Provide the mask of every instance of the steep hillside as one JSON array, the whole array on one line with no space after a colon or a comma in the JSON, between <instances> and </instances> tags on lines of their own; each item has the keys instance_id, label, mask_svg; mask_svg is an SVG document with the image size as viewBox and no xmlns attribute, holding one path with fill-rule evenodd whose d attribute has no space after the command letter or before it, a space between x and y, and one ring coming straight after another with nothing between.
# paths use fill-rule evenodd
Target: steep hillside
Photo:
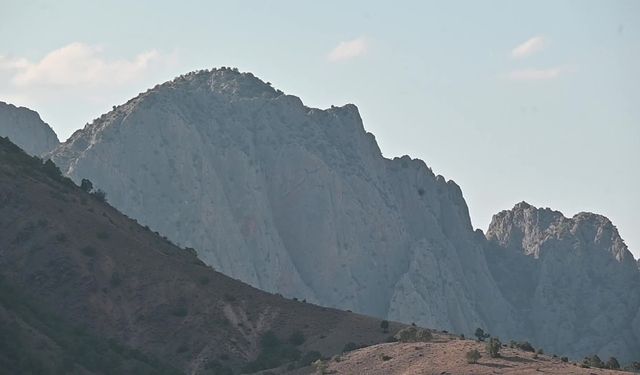
<instances>
[{"instance_id":1,"label":"steep hillside","mask_svg":"<svg viewBox=\"0 0 640 375\"><path fill-rule=\"evenodd\" d=\"M574 356L591 351L606 356L617 355L629 360L638 358L640 339L640 278L636 262L611 222L605 217L588 213L580 213L571 218L564 217L560 212L536 208L522 201L512 209L495 215L486 235L490 242L488 253L492 271L503 293L518 310L518 315L527 321L525 336L548 349L555 351L572 348L568 353Z\"/></svg>"},{"instance_id":2,"label":"steep hillside","mask_svg":"<svg viewBox=\"0 0 640 375\"><path fill-rule=\"evenodd\" d=\"M260 291L221 274L204 265L191 250L180 249L78 187L62 176L55 166L30 157L4 138L0 138L0 272L1 279L0 333L21 337L22 346L14 352L0 352L0 363L24 365L30 353L38 361L72 372L121 373L131 365L160 374L160 368L174 367L190 374L251 371L292 361L296 365L316 351L327 356L340 352L347 342L372 343L384 341L388 335L380 329L380 321L362 316L294 301ZM137 349L153 357L162 359L163 364L130 351L126 348ZM120 367L113 369L96 365L105 362L118 362ZM392 322L390 329L395 330L400 326Z\"/></svg>"},{"instance_id":3,"label":"steep hillside","mask_svg":"<svg viewBox=\"0 0 640 375\"><path fill-rule=\"evenodd\" d=\"M0 101L0 136L9 138L16 144L28 153L32 155L41 155L50 151L59 145L59 141L56 135L49 125L42 121L37 112L23 107L18 107Z\"/></svg>"}]
</instances>

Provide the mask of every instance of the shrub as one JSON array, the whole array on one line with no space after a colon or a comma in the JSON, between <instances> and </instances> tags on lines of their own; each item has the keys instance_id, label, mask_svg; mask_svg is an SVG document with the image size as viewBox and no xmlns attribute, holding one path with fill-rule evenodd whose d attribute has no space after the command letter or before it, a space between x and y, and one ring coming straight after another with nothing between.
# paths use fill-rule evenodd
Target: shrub
<instances>
[{"instance_id":1,"label":"shrub","mask_svg":"<svg viewBox=\"0 0 640 375\"><path fill-rule=\"evenodd\" d=\"M486 345L486 349L489 354L492 358L496 358L500 356L499 352L501 347L501 343L498 337L493 337L491 338L490 338Z\"/></svg>"},{"instance_id":2,"label":"shrub","mask_svg":"<svg viewBox=\"0 0 640 375\"><path fill-rule=\"evenodd\" d=\"M620 369L620 365L616 358L614 357L610 357L606 363L606 368L615 370Z\"/></svg>"},{"instance_id":3,"label":"shrub","mask_svg":"<svg viewBox=\"0 0 640 375\"><path fill-rule=\"evenodd\" d=\"M595 353L594 355L585 357L583 361L583 365L590 366L590 367L603 368L605 364L602 361Z\"/></svg>"},{"instance_id":4,"label":"shrub","mask_svg":"<svg viewBox=\"0 0 640 375\"><path fill-rule=\"evenodd\" d=\"M561 361L566 363L567 361L568 363L568 357L564 356L562 358L561 356Z\"/></svg>"},{"instance_id":5,"label":"shrub","mask_svg":"<svg viewBox=\"0 0 640 375\"><path fill-rule=\"evenodd\" d=\"M529 352L535 352L535 350L533 346L527 341L523 341L525 342L514 342L514 347L521 350Z\"/></svg>"},{"instance_id":6,"label":"shrub","mask_svg":"<svg viewBox=\"0 0 640 375\"><path fill-rule=\"evenodd\" d=\"M384 331L382 332L387 333L388 331L389 326L389 322L386 320L382 320L380 323L380 328Z\"/></svg>"},{"instance_id":7,"label":"shrub","mask_svg":"<svg viewBox=\"0 0 640 375\"><path fill-rule=\"evenodd\" d=\"M429 330L412 326L406 327L398 331L398 333L394 336L398 341L403 342L426 342L432 340L433 336Z\"/></svg>"},{"instance_id":8,"label":"shrub","mask_svg":"<svg viewBox=\"0 0 640 375\"><path fill-rule=\"evenodd\" d=\"M106 192L100 189L98 189L91 193L91 194L94 198L100 202L105 202L107 201L106 196Z\"/></svg>"},{"instance_id":9,"label":"shrub","mask_svg":"<svg viewBox=\"0 0 640 375\"><path fill-rule=\"evenodd\" d=\"M300 330L295 330L290 336L288 340L290 344L295 346L299 346L304 343L306 339L304 335Z\"/></svg>"},{"instance_id":10,"label":"shrub","mask_svg":"<svg viewBox=\"0 0 640 375\"><path fill-rule=\"evenodd\" d=\"M382 354L381 357L382 361L388 361L392 359L394 357L389 356L385 354Z\"/></svg>"},{"instance_id":11,"label":"shrub","mask_svg":"<svg viewBox=\"0 0 640 375\"><path fill-rule=\"evenodd\" d=\"M122 280L118 273L113 273L110 280L110 285L115 288L116 287L120 286L122 282Z\"/></svg>"},{"instance_id":12,"label":"shrub","mask_svg":"<svg viewBox=\"0 0 640 375\"><path fill-rule=\"evenodd\" d=\"M539 348L536 352L537 354L542 355L544 354L544 352L542 348Z\"/></svg>"},{"instance_id":13,"label":"shrub","mask_svg":"<svg viewBox=\"0 0 640 375\"><path fill-rule=\"evenodd\" d=\"M477 337L478 341L484 341L485 339L490 337L490 334L483 332L485 331L481 328L477 328L474 334Z\"/></svg>"},{"instance_id":14,"label":"shrub","mask_svg":"<svg viewBox=\"0 0 640 375\"><path fill-rule=\"evenodd\" d=\"M91 181L87 179L82 179L81 182L80 188L86 192L89 193L93 190L93 185Z\"/></svg>"},{"instance_id":15,"label":"shrub","mask_svg":"<svg viewBox=\"0 0 640 375\"><path fill-rule=\"evenodd\" d=\"M478 350L475 349L467 352L466 352L465 356L468 364L476 364L477 362L481 357L481 355Z\"/></svg>"}]
</instances>

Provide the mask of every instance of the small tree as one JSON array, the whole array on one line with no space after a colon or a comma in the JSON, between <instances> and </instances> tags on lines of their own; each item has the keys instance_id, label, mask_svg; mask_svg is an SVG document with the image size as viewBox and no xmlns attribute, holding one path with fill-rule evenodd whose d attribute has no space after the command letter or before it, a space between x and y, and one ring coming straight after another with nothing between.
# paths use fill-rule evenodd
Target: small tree
<instances>
[{"instance_id":1,"label":"small tree","mask_svg":"<svg viewBox=\"0 0 640 375\"><path fill-rule=\"evenodd\" d=\"M487 351L492 358L496 358L500 356L499 352L501 347L501 343L499 339L497 337L493 337L491 338L490 338L486 345L486 347Z\"/></svg>"},{"instance_id":2,"label":"small tree","mask_svg":"<svg viewBox=\"0 0 640 375\"><path fill-rule=\"evenodd\" d=\"M384 333L388 333L389 323L387 320L382 320L380 324L380 328L382 329Z\"/></svg>"},{"instance_id":3,"label":"small tree","mask_svg":"<svg viewBox=\"0 0 640 375\"><path fill-rule=\"evenodd\" d=\"M620 365L616 358L614 357L610 357L606 363L606 368L616 370L620 369Z\"/></svg>"},{"instance_id":4,"label":"small tree","mask_svg":"<svg viewBox=\"0 0 640 375\"><path fill-rule=\"evenodd\" d=\"M477 337L478 341L484 341L485 339L490 337L490 334L483 332L485 331L481 328L477 328L475 332L475 336Z\"/></svg>"},{"instance_id":5,"label":"small tree","mask_svg":"<svg viewBox=\"0 0 640 375\"><path fill-rule=\"evenodd\" d=\"M474 349L475 350L468 351L465 356L468 364L476 364L477 362L481 357L481 355L478 350Z\"/></svg>"},{"instance_id":6,"label":"small tree","mask_svg":"<svg viewBox=\"0 0 640 375\"><path fill-rule=\"evenodd\" d=\"M101 202L106 202L106 194L103 190L99 189L98 189L91 193L94 198Z\"/></svg>"},{"instance_id":7,"label":"small tree","mask_svg":"<svg viewBox=\"0 0 640 375\"><path fill-rule=\"evenodd\" d=\"M93 187L93 186L92 182L88 179L82 179L81 182L80 188L86 192L89 193L92 191Z\"/></svg>"}]
</instances>

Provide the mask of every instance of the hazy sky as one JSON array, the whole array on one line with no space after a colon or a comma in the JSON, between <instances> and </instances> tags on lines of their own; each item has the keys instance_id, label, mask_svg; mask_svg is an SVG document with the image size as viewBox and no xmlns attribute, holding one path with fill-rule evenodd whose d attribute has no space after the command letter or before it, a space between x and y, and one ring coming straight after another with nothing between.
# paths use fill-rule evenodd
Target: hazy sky
<instances>
[{"instance_id":1,"label":"hazy sky","mask_svg":"<svg viewBox=\"0 0 640 375\"><path fill-rule=\"evenodd\" d=\"M191 70L232 65L243 71L250 71L289 94L300 96L306 105L320 107L353 103L359 107L366 129L374 133L386 157L408 154L422 159L437 172L461 185L475 226L485 230L493 214L523 200L541 207L551 207L571 216L582 210L605 214L615 223L636 257L640 254L640 1L440 1L388 2L360 1L182 1L169 6L156 1L0 1L0 100L36 109L64 140L76 129L147 88Z\"/></svg>"}]
</instances>

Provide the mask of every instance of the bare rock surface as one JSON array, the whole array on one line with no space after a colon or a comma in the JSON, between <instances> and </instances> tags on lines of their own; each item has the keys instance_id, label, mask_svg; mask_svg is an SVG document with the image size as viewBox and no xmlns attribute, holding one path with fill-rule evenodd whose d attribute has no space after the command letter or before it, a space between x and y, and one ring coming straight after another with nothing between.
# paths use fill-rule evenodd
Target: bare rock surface
<instances>
[{"instance_id":1,"label":"bare rock surface","mask_svg":"<svg viewBox=\"0 0 640 375\"><path fill-rule=\"evenodd\" d=\"M0 101L0 136L7 137L13 142L19 146L28 153L32 155L39 156L52 150L59 145L59 141L54 131L42 120L37 112L23 107L18 107Z\"/></svg>"}]
</instances>

